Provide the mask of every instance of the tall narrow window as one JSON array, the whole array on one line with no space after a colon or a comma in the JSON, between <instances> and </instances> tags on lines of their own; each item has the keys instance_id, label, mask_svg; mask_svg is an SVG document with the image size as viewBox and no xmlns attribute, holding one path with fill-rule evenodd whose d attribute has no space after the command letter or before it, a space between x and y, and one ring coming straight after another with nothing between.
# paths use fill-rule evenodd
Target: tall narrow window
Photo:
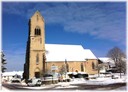
<instances>
[{"instance_id":1,"label":"tall narrow window","mask_svg":"<svg viewBox=\"0 0 128 92\"><path fill-rule=\"evenodd\" d=\"M74 68L72 68L72 73L74 70Z\"/></svg>"},{"instance_id":2,"label":"tall narrow window","mask_svg":"<svg viewBox=\"0 0 128 92\"><path fill-rule=\"evenodd\" d=\"M81 71L84 71L84 66L82 62L81 65Z\"/></svg>"},{"instance_id":3,"label":"tall narrow window","mask_svg":"<svg viewBox=\"0 0 128 92\"><path fill-rule=\"evenodd\" d=\"M35 35L37 35L37 29L35 27Z\"/></svg>"},{"instance_id":4,"label":"tall narrow window","mask_svg":"<svg viewBox=\"0 0 128 92\"><path fill-rule=\"evenodd\" d=\"M38 29L38 34L41 35L41 31L42 30Z\"/></svg>"},{"instance_id":5,"label":"tall narrow window","mask_svg":"<svg viewBox=\"0 0 128 92\"><path fill-rule=\"evenodd\" d=\"M67 63L66 66L67 72L69 72L69 65Z\"/></svg>"},{"instance_id":6,"label":"tall narrow window","mask_svg":"<svg viewBox=\"0 0 128 92\"><path fill-rule=\"evenodd\" d=\"M37 22L38 20L38 14L37 16Z\"/></svg>"},{"instance_id":7,"label":"tall narrow window","mask_svg":"<svg viewBox=\"0 0 128 92\"><path fill-rule=\"evenodd\" d=\"M92 69L95 69L95 65L93 61L92 64Z\"/></svg>"},{"instance_id":8,"label":"tall narrow window","mask_svg":"<svg viewBox=\"0 0 128 92\"><path fill-rule=\"evenodd\" d=\"M39 64L39 54L37 54L36 57L36 64Z\"/></svg>"}]
</instances>

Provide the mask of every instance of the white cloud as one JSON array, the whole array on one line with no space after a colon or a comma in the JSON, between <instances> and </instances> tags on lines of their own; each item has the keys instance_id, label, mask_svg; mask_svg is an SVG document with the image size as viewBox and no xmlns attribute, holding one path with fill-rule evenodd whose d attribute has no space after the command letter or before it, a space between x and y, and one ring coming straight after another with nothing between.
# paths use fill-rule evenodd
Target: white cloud
<instances>
[{"instance_id":1,"label":"white cloud","mask_svg":"<svg viewBox=\"0 0 128 92\"><path fill-rule=\"evenodd\" d=\"M46 24L53 23L58 23L63 25L65 31L71 32L75 32L84 34L87 33L93 36L98 39L105 39L117 42L125 43L125 39L126 29L125 30L126 24L125 8L125 3L86 3L45 3L42 2L38 3L21 3L5 4L3 7L3 11L6 12L24 16L27 16L27 18L30 18L36 10L39 10L43 16L45 20Z\"/></svg>"},{"instance_id":2,"label":"white cloud","mask_svg":"<svg viewBox=\"0 0 128 92\"><path fill-rule=\"evenodd\" d=\"M89 5L79 6L79 4L72 4L68 6L64 5L60 6L58 6L46 9L41 11L45 18L47 24L48 23L58 23L63 24L65 31L72 32L83 33L87 33L91 35L95 36L95 38L101 39L105 39L117 42L125 43L125 37L126 31L125 26L126 28L125 13L125 4L124 7L120 7L123 5L118 4L111 7L112 5L110 7L111 10L109 10L109 4L106 5L106 8L102 9L101 8L100 4L94 5L95 6Z\"/></svg>"}]
</instances>

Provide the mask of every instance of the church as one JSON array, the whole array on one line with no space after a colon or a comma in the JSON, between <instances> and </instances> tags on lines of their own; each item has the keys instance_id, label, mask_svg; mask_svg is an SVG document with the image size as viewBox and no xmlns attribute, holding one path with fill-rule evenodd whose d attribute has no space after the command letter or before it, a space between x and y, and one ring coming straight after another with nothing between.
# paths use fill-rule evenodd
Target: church
<instances>
[{"instance_id":1,"label":"church","mask_svg":"<svg viewBox=\"0 0 128 92\"><path fill-rule=\"evenodd\" d=\"M46 44L45 41L45 23L44 19L39 11L36 11L33 16L29 19L29 28L28 39L26 49L26 55L24 67L24 72L23 77L26 79L32 78L34 77L39 78L43 76L43 74L54 71L59 73L61 69L65 66L66 68L66 72L84 72L88 74L97 74L98 72L97 65L98 67L98 60L95 55L94 55L90 49L84 49L82 46L82 45L61 44Z\"/></svg>"}]
</instances>

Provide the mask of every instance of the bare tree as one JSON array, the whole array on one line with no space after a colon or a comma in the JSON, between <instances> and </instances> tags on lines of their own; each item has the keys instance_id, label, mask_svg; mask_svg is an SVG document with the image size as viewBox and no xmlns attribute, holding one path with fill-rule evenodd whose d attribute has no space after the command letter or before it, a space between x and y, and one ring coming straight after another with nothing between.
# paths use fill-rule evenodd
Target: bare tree
<instances>
[{"instance_id":1,"label":"bare tree","mask_svg":"<svg viewBox=\"0 0 128 92\"><path fill-rule=\"evenodd\" d=\"M126 65L124 59L126 56L120 48L116 47L113 48L108 51L108 52L107 56L111 58L113 60L114 60L117 72L120 72L120 76L121 78L121 73L125 71L126 71ZM125 66L124 67L124 65L125 65Z\"/></svg>"},{"instance_id":2,"label":"bare tree","mask_svg":"<svg viewBox=\"0 0 128 92\"><path fill-rule=\"evenodd\" d=\"M125 75L126 71L126 60L122 59L118 62L116 69L117 67L118 72L121 72L119 73L123 72Z\"/></svg>"},{"instance_id":3,"label":"bare tree","mask_svg":"<svg viewBox=\"0 0 128 92\"><path fill-rule=\"evenodd\" d=\"M63 64L60 68L59 73L62 75L66 73L66 66L64 65Z\"/></svg>"},{"instance_id":4,"label":"bare tree","mask_svg":"<svg viewBox=\"0 0 128 92\"><path fill-rule=\"evenodd\" d=\"M98 78L100 75L100 71L102 68L103 67L102 64L98 64L97 66L98 74Z\"/></svg>"}]
</instances>

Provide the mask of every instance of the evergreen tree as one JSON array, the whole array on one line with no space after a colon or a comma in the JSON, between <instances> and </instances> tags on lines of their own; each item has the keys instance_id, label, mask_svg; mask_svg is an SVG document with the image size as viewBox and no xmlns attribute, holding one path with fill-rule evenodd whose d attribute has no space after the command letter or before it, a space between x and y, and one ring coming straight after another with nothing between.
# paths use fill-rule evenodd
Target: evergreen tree
<instances>
[{"instance_id":1,"label":"evergreen tree","mask_svg":"<svg viewBox=\"0 0 128 92\"><path fill-rule=\"evenodd\" d=\"M2 72L5 72L6 69L5 64L7 64L6 61L4 53L2 51L1 56L1 68Z\"/></svg>"}]
</instances>

